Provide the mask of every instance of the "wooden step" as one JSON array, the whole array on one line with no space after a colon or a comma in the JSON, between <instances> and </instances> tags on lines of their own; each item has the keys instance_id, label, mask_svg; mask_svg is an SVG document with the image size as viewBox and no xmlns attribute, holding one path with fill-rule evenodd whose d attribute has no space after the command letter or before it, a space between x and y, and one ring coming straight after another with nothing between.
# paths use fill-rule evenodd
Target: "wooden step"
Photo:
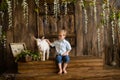
<instances>
[{"instance_id":1,"label":"wooden step","mask_svg":"<svg viewBox=\"0 0 120 80\"><path fill-rule=\"evenodd\" d=\"M57 72L58 70L54 61L54 60L43 61L39 61L27 62L23 63L19 62L18 65L19 73L21 74L16 74L16 79L14 80L109 80L107 79L112 80L119 80L120 78L116 76L120 76L120 70L112 69L107 70L103 68L103 59L97 58L91 57L93 58L87 57L72 57L67 69L68 73L69 74L63 75L58 75Z\"/></svg>"},{"instance_id":2,"label":"wooden step","mask_svg":"<svg viewBox=\"0 0 120 80\"><path fill-rule=\"evenodd\" d=\"M57 72L58 70L57 69L57 65L56 65L54 60L49 60L47 61L36 61L21 63L20 61L18 64L18 72L23 73L31 73L38 72L36 73L49 72ZM78 59L79 58L71 58L71 60L68 66L68 71L72 69L76 69L77 67L78 70L82 70L95 69L101 69L101 68L103 65L103 60L102 59L90 58L84 58L86 59L82 58Z\"/></svg>"},{"instance_id":3,"label":"wooden step","mask_svg":"<svg viewBox=\"0 0 120 80\"><path fill-rule=\"evenodd\" d=\"M70 60L70 63L87 63L91 62L89 63L93 62L97 63L95 62L103 62L103 60L101 59L96 59L98 58L93 59L91 58L83 59L79 59L75 58L77 59L73 58ZM19 66L24 64L25 65L31 65L34 64L32 65L36 64L34 65L41 64L48 64L49 65L55 63L55 60L48 60L46 61L38 61L24 62L19 62Z\"/></svg>"},{"instance_id":4,"label":"wooden step","mask_svg":"<svg viewBox=\"0 0 120 80\"><path fill-rule=\"evenodd\" d=\"M57 68L57 65L54 64L50 65L42 65L38 64L40 65L36 65L22 66L18 66L19 69L52 69ZM102 67L103 65L103 63L77 63L73 64L69 63L68 68L72 68L76 67L74 68L87 67Z\"/></svg>"},{"instance_id":5,"label":"wooden step","mask_svg":"<svg viewBox=\"0 0 120 80\"><path fill-rule=\"evenodd\" d=\"M39 61L25 62L19 62L18 64L20 67L25 66L23 67L28 66L30 66L39 65L37 66L42 65L40 66L45 65L49 65L50 66L56 63L55 62L54 60L48 60L46 61ZM101 59L94 59L88 58L90 59L72 59L74 58L71 59L69 64L85 64L83 65L87 64L89 64L87 65L94 63L92 64L97 63L103 63L103 60Z\"/></svg>"},{"instance_id":6,"label":"wooden step","mask_svg":"<svg viewBox=\"0 0 120 80\"><path fill-rule=\"evenodd\" d=\"M44 64L38 63L40 64L34 64L34 61L33 64L28 64L30 63L26 64L28 63L24 64L21 64L17 67L22 68L36 68L36 67L37 65L37 67L42 69L47 68L55 68L57 64L53 63L49 64ZM67 67L75 67L73 66L79 67L92 66L102 66L104 64L101 62L95 62L97 63L93 62L95 63L91 62L84 62L80 63L69 63L69 66ZM36 66L35 66L35 65L36 65Z\"/></svg>"},{"instance_id":7,"label":"wooden step","mask_svg":"<svg viewBox=\"0 0 120 80\"><path fill-rule=\"evenodd\" d=\"M28 70L24 69L19 70L19 73L32 73L36 72L37 73L41 73L54 72L54 73L58 72L58 69L56 68L52 69L41 69L43 70L39 69L26 69ZM84 67L86 68L82 67L82 68L67 68L67 71L70 72L71 70L74 71L76 69L79 71L83 71L94 70L100 70L104 68L98 67Z\"/></svg>"},{"instance_id":8,"label":"wooden step","mask_svg":"<svg viewBox=\"0 0 120 80\"><path fill-rule=\"evenodd\" d=\"M27 73L23 74L25 73L21 74L17 74L16 76L16 80L42 80L40 79L45 80L57 80L55 79L60 80L69 80L67 79L72 80L93 80L91 79L95 80L98 80L99 77L99 80L106 80L110 78L111 77L115 77L115 79L109 79L112 80L118 80L120 79L120 78L120 77L119 78L119 79L118 79L117 75L118 76L120 76L120 74L120 70L113 70L115 69L111 70L103 70L105 69L97 70L89 70L87 71L74 69L74 71L72 70L71 69L67 75L57 75L56 73L50 72L44 73L46 72L42 73L29 73L25 74Z\"/></svg>"}]
</instances>

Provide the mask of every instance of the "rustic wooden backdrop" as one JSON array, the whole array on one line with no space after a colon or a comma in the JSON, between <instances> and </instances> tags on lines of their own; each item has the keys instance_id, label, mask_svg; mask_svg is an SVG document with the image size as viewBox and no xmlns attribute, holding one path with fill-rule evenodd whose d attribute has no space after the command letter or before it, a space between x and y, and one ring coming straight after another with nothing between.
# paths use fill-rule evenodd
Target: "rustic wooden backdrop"
<instances>
[{"instance_id":1,"label":"rustic wooden backdrop","mask_svg":"<svg viewBox=\"0 0 120 80\"><path fill-rule=\"evenodd\" d=\"M45 17L45 13L44 0L40 0L40 8L39 6L40 11L38 15L35 11L36 7L35 2L34 0L27 0L28 6L28 25L27 27L25 22L26 22L23 17L23 13L22 0L17 0L17 2L15 5L16 0L12 0L13 20L13 25L11 28L7 28L8 24L8 17L7 12L5 12L6 14L4 20L4 24L7 35L7 47L5 51L5 58L7 65L12 67L13 66L14 60L12 60L10 59L14 59L10 50L10 48L9 44L12 43L24 42L26 44L27 48L28 49L32 50L36 50L36 48L35 41L31 39L30 33L31 34L32 34L36 37L40 37L40 39L43 35L51 41L53 41L57 39L57 32L61 29L66 29L68 32L68 34L66 38L71 44L72 46L72 50L70 54L70 56L95 56L104 58L105 60L104 59L105 64L111 64L111 63L113 60L113 56L117 56L116 57L116 59L115 59L118 65L120 64L120 58L119 49L120 51L119 44L119 39L116 44L117 48L113 47L111 31L111 28L107 27L103 29L100 24L101 18L100 14L102 13L102 5L103 1L101 0L97 0L96 6L97 8L97 15L96 13L97 18L97 22L93 20L94 16L93 10L90 9L90 5L86 7L88 18L88 22L87 33L85 33L85 26L84 22L85 20L83 8L79 5L80 0L76 0L78 1L75 3L68 4L68 14L66 15L64 15L64 9L62 10L61 8L61 12L56 19L54 15L53 14L53 0L47 0L49 8L48 11L47 19ZM99 27L100 31L100 42L98 46L98 35L97 31ZM54 54L54 49L53 48L50 52ZM91 1L89 0L85 0L89 3ZM120 37L116 36L116 39ZM116 53L115 51L116 49Z\"/></svg>"}]
</instances>

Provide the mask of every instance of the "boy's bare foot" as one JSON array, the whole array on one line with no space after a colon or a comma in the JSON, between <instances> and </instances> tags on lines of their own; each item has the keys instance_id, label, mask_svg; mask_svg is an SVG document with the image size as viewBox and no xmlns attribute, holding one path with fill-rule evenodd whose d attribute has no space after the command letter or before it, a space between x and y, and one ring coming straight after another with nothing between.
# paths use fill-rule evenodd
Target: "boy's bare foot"
<instances>
[{"instance_id":1,"label":"boy's bare foot","mask_svg":"<svg viewBox=\"0 0 120 80\"><path fill-rule=\"evenodd\" d=\"M62 74L62 70L61 69L58 73L58 74Z\"/></svg>"},{"instance_id":2,"label":"boy's bare foot","mask_svg":"<svg viewBox=\"0 0 120 80\"><path fill-rule=\"evenodd\" d=\"M63 70L64 74L67 74L67 71L65 70Z\"/></svg>"}]
</instances>

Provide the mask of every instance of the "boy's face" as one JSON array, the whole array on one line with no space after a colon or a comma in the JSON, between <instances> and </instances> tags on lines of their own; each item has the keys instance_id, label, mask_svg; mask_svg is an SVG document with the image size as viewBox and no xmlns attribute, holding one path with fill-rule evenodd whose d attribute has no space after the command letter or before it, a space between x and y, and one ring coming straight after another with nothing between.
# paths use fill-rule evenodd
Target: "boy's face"
<instances>
[{"instance_id":1,"label":"boy's face","mask_svg":"<svg viewBox=\"0 0 120 80\"><path fill-rule=\"evenodd\" d=\"M61 40L62 40L66 37L65 36L63 33L59 33L58 35L58 39Z\"/></svg>"}]
</instances>

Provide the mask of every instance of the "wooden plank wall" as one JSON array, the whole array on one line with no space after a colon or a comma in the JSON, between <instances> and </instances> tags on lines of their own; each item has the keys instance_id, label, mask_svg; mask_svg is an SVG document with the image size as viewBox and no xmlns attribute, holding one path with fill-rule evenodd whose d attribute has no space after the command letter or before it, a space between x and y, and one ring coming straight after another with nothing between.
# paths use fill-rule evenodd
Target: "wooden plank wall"
<instances>
[{"instance_id":1,"label":"wooden plank wall","mask_svg":"<svg viewBox=\"0 0 120 80\"><path fill-rule=\"evenodd\" d=\"M53 10L51 10L51 6L53 9L53 3L48 4L50 11L48 12L47 25L45 22L45 12L43 4L43 2L40 2L40 8L41 12L39 14L39 26L37 26L37 18L35 10L35 2L33 1L28 1L29 11L29 23L28 25L30 26L25 26L25 22L23 16L23 9L21 5L22 5L22 1L20 0L18 0L18 3L20 4L17 4L13 11L13 28L9 29L7 32L7 44L8 52L10 52L9 45L9 43L14 42L25 42L26 46L27 44L27 49L35 50L36 49L35 44L35 42L30 38L29 34L33 34L34 36L38 37L38 35L40 36L44 35L44 36L52 41L55 39L53 38L57 38L57 33L61 28L66 29L67 29L69 35L67 35L67 38L70 42L73 47L73 49L71 52L71 56L76 56L88 55L101 56L101 55L103 52L103 42L101 42L100 47L101 50L98 51L97 29L98 25L100 25L100 20L101 6L102 5L101 1L97 1L97 23L95 23L93 17L94 17L93 10L92 12L89 6L87 7L88 23L88 31L86 35L84 31L85 30L84 23L84 16L83 9L80 7L79 2L75 3L75 7L72 3L68 8L69 11L67 15L64 15L64 11L61 11L61 13L58 17L57 22L56 19L52 13L53 13ZM104 41L102 38L101 41ZM91 14L91 15L88 14L92 13ZM103 34L102 31L101 34ZM100 36L103 37L103 35Z\"/></svg>"},{"instance_id":2,"label":"wooden plank wall","mask_svg":"<svg viewBox=\"0 0 120 80\"><path fill-rule=\"evenodd\" d=\"M56 36L57 31L63 28L68 30L67 40L69 40L72 46L73 50L72 50L70 55L73 56L79 56L88 55L97 56L101 56L105 54L106 58L105 59L105 64L110 63L111 63L112 55L108 55L112 53L113 55L111 40L111 34L109 34L109 36L104 33L102 28L100 28L101 32L99 33L101 33L100 38L101 36L100 49L98 49L97 31L98 27L101 27L100 23L100 19L101 19L100 15L102 11L102 2L101 0L97 0L97 22L95 22L93 18L94 16L93 11L91 12L91 10L89 6L87 7L88 23L88 30L87 35L84 31L85 29L83 8L81 6L80 8L79 2L81 0L77 0L79 1L74 4L76 5L68 8L70 8L70 10L69 14L65 15L62 15L65 13L61 13L58 18L56 23L55 24L56 20L53 15L51 11L49 12L47 21L48 21L47 25L45 25L44 15L45 17L44 10L44 6L41 10L44 12L39 14L39 18L36 14L35 9L36 8L34 0L29 0L28 2L29 10L28 20L29 18L28 26L25 26L25 21L23 18L23 9L21 5L22 5L22 0L17 0L19 2L16 2L20 4L16 4L15 8L13 8L13 27L9 29L7 29L7 46L6 59L7 65L9 65L15 61L11 61L9 60L13 59L12 53L11 53L9 45L12 42L25 42L27 49L36 50L36 48L35 41L30 38L29 34L33 34L34 36L38 37L39 34L40 38L43 34L47 38L51 40L49 41L55 41L53 40L57 39L57 34ZM8 25L8 21L7 16L5 20L6 25ZM109 32L107 33L111 33L111 30L105 29ZM39 21L39 26L37 26L37 24ZM107 36L107 38L104 39L105 36ZM12 0L13 2L16 1L16 0ZM40 4L43 6L43 3ZM50 5L54 3L49 4ZM15 4L11 5L14 6L14 5ZM41 1L43 0L39 0ZM89 14L91 13L91 15ZM39 27L39 31L38 29ZM106 41L104 40L106 39ZM52 0L51 1L52 3ZM88 1L89 3L89 0ZM40 20L37 20L38 19ZM112 51L109 51L110 50ZM54 51L53 52L54 54Z\"/></svg>"},{"instance_id":3,"label":"wooden plank wall","mask_svg":"<svg viewBox=\"0 0 120 80\"><path fill-rule=\"evenodd\" d=\"M91 0L85 0L89 3L87 5L86 7L88 19L87 33L85 33L85 21L84 23L85 18L84 11L82 7L81 7L79 3L80 3L80 0L78 0L77 4L76 2L75 11L76 11L75 14L76 29L77 31L76 30L77 38L76 36L77 40L77 45L76 43L77 47L77 54L78 56L83 55L89 55L98 56L102 56L103 52L103 42L101 41L104 41L102 33L102 28L100 28L101 34L100 38L101 36L100 50L98 50L98 42L97 37L98 39L97 35L97 31L98 27L101 27L100 20L101 19L100 16L101 12L102 14L101 5L102 7L102 2L98 0L97 1L96 5L97 9L97 14L96 12L97 18L97 22L94 21L94 11L90 9L92 8L88 5L90 3L89 1Z\"/></svg>"},{"instance_id":4,"label":"wooden plank wall","mask_svg":"<svg viewBox=\"0 0 120 80\"><path fill-rule=\"evenodd\" d=\"M82 7L80 7L79 2L81 0L77 0L79 1L74 5L76 5L75 8L75 18L76 30L77 34L76 32L77 37L76 35L77 41L75 42L77 42L76 46L77 50L77 55L79 56L83 55L102 56L104 59L104 64L107 65L120 66L120 52L119 48L120 50L119 44L120 46L119 42L120 42L118 38L119 38L118 29L118 25L116 25L115 30L116 28L115 35L115 44L113 44L112 31L111 23L109 21L108 25L104 25L104 28L102 28L101 21L102 17L100 16L103 10L102 7L103 1L101 0L97 0L96 6L97 8L97 22L94 21L94 15L93 10L92 10L91 9L90 6L86 6L87 13L88 17L88 25L87 32L88 30L87 34L83 31L85 31L85 24L84 20L85 22L84 12ZM119 5L118 0L116 2L111 0L110 2L110 6L111 4L113 9L114 5L116 7L119 9ZM98 49L98 42L97 38L98 40L97 31L99 27L100 31L100 41L99 45L100 45ZM90 0L85 0L89 3ZM92 13L91 15L91 10L93 12ZM112 63L116 62L115 63L115 64ZM111 9L110 10L111 12Z\"/></svg>"},{"instance_id":5,"label":"wooden plank wall","mask_svg":"<svg viewBox=\"0 0 120 80\"><path fill-rule=\"evenodd\" d=\"M61 12L61 15L58 17L57 22L55 16L52 14L50 13L53 13L53 10L52 11L48 11L49 13L48 12L47 25L45 22L45 12L44 8L45 8L43 5L44 0L40 1L40 11L39 16L36 15L35 8L36 8L34 0L26 2L28 3L29 10L28 11L28 20L29 18L28 26L26 26L25 22L26 22L23 17L23 13L22 0L18 0L18 2L14 5L13 3L13 7L16 7L14 8L13 9L13 27L7 30L7 53L10 53L7 55L11 55L11 53L9 45L10 43L15 42L13 43L24 42L26 44L27 48L28 49L32 50L36 50L37 49L36 46L35 41L31 39L30 34L32 34L36 37L38 37L39 35L40 39L43 35L47 38L51 40L49 41L52 41L56 39L57 39L57 32L61 29L66 29L68 31L67 40L69 40L73 48L71 52L71 56L75 56L75 52L76 48L75 47L76 39L75 34L74 13L74 5L72 4L73 5L68 8L71 8L67 10L69 10L68 15L63 15L65 14ZM53 8L53 2L51 3L50 1L49 7L52 7ZM37 23L39 23L39 26L37 26ZM14 0L13 0L13 2L14 4ZM39 19L38 21L36 20ZM17 4L18 3L20 4Z\"/></svg>"},{"instance_id":6,"label":"wooden plank wall","mask_svg":"<svg viewBox=\"0 0 120 80\"><path fill-rule=\"evenodd\" d=\"M31 33L35 35L37 34L36 31L37 33L36 20L36 13L34 12L35 6L34 1L32 0L28 1L29 13L27 14L29 14L28 18L29 16L29 20L28 25L30 26L25 26L25 22L26 22L23 17L23 7L21 6L22 4L22 0L11 0L13 1L12 3L12 7L16 7L14 8L13 9L13 27L5 29L8 31L6 31L7 33L7 46L5 58L5 64L7 72L17 72L17 64L15 63L14 58L11 52L10 47L10 43L19 43L24 42L26 44L27 48L28 49L35 50L36 46L35 48L35 43L31 38L29 34L31 34ZM14 1L16 1L16 3L14 6ZM6 20L7 22L9 21L7 20ZM18 3L20 4L17 4Z\"/></svg>"},{"instance_id":7,"label":"wooden plank wall","mask_svg":"<svg viewBox=\"0 0 120 80\"><path fill-rule=\"evenodd\" d=\"M29 23L28 26L25 26L25 21L23 17L23 9L21 5L22 5L22 0L18 0L18 3L20 4L16 4L16 6L13 11L13 28L9 29L7 32L7 43L8 53L10 53L9 43L14 42L25 42L27 49L35 50L36 49L35 42L30 38L29 34L32 34L37 37L40 36L40 38L43 34L44 36L52 41L56 39L58 30L62 29L67 29L68 33L67 38L70 42L73 48L73 49L71 52L71 56L77 56L88 55L101 56L101 55L103 52L103 42L101 42L101 46L100 51L98 51L97 32L97 28L99 24L100 26L100 21L101 5L102 5L99 0L97 2L97 15L98 23L94 22L94 18L93 20L94 15L89 6L87 7L88 23L88 30L87 34L85 34L84 19L84 15L82 7L80 7L79 2L81 0L78 0L78 2L74 4L68 5L68 10L69 10L67 15L64 15L64 11L62 9L60 14L58 17L57 21L53 14L53 1L51 0L48 5L49 7L47 22L47 25L45 22L45 11L44 0L41 0L40 5L40 11L39 16L36 16L35 7L36 9L35 2L32 0L33 1L28 1L29 11L28 15L29 14L28 19ZM37 26L37 23L39 23L39 26ZM104 41L102 38L101 41ZM38 18L39 20L36 19ZM90 14L91 12L91 16Z\"/></svg>"},{"instance_id":8,"label":"wooden plank wall","mask_svg":"<svg viewBox=\"0 0 120 80\"><path fill-rule=\"evenodd\" d=\"M45 6L43 6L44 2L44 0L42 0L40 3L40 4L39 8L40 6L39 21L39 31L38 35L41 36L43 35L47 38L52 42L57 39L58 35L57 37L57 32L62 29L66 29L67 31L67 36L66 38L70 43L72 47L72 50L70 54L71 56L75 56L76 54L76 45L75 47L76 41L76 33L75 22L74 24L75 20L74 5L73 3L68 4L68 11L66 15L65 14L64 12L66 11L62 8L63 6L60 7L60 14L59 12L57 19L55 16L53 13L54 13L54 5L53 1L51 2L47 1L48 3L48 9L49 7L48 11L47 20L45 16L46 16L45 13ZM54 52L56 51L52 52L50 53L56 53Z\"/></svg>"}]
</instances>

